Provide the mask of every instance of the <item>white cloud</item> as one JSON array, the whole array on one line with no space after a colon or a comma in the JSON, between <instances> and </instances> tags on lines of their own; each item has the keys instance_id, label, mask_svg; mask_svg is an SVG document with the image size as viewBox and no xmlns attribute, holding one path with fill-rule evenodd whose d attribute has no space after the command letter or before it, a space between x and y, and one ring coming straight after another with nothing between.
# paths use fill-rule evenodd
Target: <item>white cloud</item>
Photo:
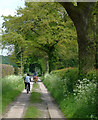
<instances>
[{"instance_id":1,"label":"white cloud","mask_svg":"<svg viewBox=\"0 0 98 120\"><path fill-rule=\"evenodd\" d=\"M16 11L9 8L4 8L6 9L0 9L0 16L4 15L5 16L11 15L14 16L16 12Z\"/></svg>"},{"instance_id":2,"label":"white cloud","mask_svg":"<svg viewBox=\"0 0 98 120\"><path fill-rule=\"evenodd\" d=\"M16 14L16 10L19 6L24 7L24 0L0 0L0 28L3 22L3 20L1 16L3 15L6 16L10 15L13 16Z\"/></svg>"},{"instance_id":3,"label":"white cloud","mask_svg":"<svg viewBox=\"0 0 98 120\"><path fill-rule=\"evenodd\" d=\"M16 14L16 11L9 8L4 8L6 9L0 9L0 28L2 23L3 23L3 19L1 17L2 15L6 16L10 15L13 16Z\"/></svg>"},{"instance_id":4,"label":"white cloud","mask_svg":"<svg viewBox=\"0 0 98 120\"><path fill-rule=\"evenodd\" d=\"M22 7L26 6L24 5L25 1L26 0L0 0L0 36L1 34L1 27L3 22L3 18L1 17L2 15L7 16L9 15L14 16L16 13L16 9L21 6ZM2 54L3 55L7 55L9 52L7 49L1 50L0 48L0 56ZM12 51L13 51L13 50L12 49ZM11 53L12 52L10 52L10 53Z\"/></svg>"},{"instance_id":5,"label":"white cloud","mask_svg":"<svg viewBox=\"0 0 98 120\"><path fill-rule=\"evenodd\" d=\"M6 9L1 10L3 9L0 9L0 16L5 15L3 16L8 16L9 15L14 16L16 14L16 10L8 9L10 8L4 8ZM4 22L2 17L0 17L0 29L2 26L3 21Z\"/></svg>"}]
</instances>

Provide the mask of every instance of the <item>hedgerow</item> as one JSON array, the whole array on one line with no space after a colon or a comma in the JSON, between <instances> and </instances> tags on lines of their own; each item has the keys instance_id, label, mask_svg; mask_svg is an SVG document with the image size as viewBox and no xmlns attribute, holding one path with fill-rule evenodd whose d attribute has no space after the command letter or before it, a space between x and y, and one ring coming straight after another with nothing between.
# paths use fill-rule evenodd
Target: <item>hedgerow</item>
<instances>
[{"instance_id":1,"label":"hedgerow","mask_svg":"<svg viewBox=\"0 0 98 120\"><path fill-rule=\"evenodd\" d=\"M43 81L46 87L47 87L51 94L55 99L59 105L66 118L96 118L97 120L97 112L96 108L97 100L97 94L96 96L97 91L96 82L97 84L96 72L94 71L89 72L87 75L88 78L84 78L83 80L79 80L78 77L78 69L76 68L69 68L65 70L64 70L65 69L51 72L51 74L46 74L43 79L44 79ZM63 71L63 74L62 72Z\"/></svg>"},{"instance_id":2,"label":"hedgerow","mask_svg":"<svg viewBox=\"0 0 98 120\"><path fill-rule=\"evenodd\" d=\"M14 73L14 67L10 65L5 64L0 64L1 72L1 73L0 77L4 77L9 75L13 75Z\"/></svg>"}]
</instances>

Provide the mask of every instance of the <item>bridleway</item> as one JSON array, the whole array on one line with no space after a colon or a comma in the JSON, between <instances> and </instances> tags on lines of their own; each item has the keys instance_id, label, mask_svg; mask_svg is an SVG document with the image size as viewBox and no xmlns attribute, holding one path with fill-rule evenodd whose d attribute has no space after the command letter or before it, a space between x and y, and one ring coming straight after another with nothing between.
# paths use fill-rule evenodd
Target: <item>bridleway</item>
<instances>
[{"instance_id":1,"label":"bridleway","mask_svg":"<svg viewBox=\"0 0 98 120\"><path fill-rule=\"evenodd\" d=\"M37 103L36 102L35 107L40 110L42 115L41 118L50 118L48 119L55 118L59 118L63 120L63 119L65 120L63 113L61 112L58 106L55 101L51 96L47 89L41 81L40 78L37 83L38 83L39 87L36 91L41 93L41 97L42 101L41 103ZM31 93L27 94L26 91L27 90L23 90L21 94L10 104L6 110L7 111L3 114L2 118L24 118L24 116L29 104L30 104L30 97ZM31 82L31 91L33 87L33 82Z\"/></svg>"}]
</instances>

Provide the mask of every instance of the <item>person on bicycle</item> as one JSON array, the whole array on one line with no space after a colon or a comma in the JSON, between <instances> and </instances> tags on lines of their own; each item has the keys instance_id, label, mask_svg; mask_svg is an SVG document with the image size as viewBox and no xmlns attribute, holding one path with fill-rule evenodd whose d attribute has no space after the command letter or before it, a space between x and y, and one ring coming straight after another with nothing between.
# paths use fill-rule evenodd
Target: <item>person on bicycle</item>
<instances>
[{"instance_id":1,"label":"person on bicycle","mask_svg":"<svg viewBox=\"0 0 98 120\"><path fill-rule=\"evenodd\" d=\"M36 72L34 72L34 76L38 76L38 73Z\"/></svg>"},{"instance_id":2,"label":"person on bicycle","mask_svg":"<svg viewBox=\"0 0 98 120\"><path fill-rule=\"evenodd\" d=\"M25 86L25 90L28 83L29 89L30 92L30 83L31 79L29 75L28 73L24 80Z\"/></svg>"},{"instance_id":3,"label":"person on bicycle","mask_svg":"<svg viewBox=\"0 0 98 120\"><path fill-rule=\"evenodd\" d=\"M36 83L38 79L38 73L36 72L34 72L34 82Z\"/></svg>"}]
</instances>

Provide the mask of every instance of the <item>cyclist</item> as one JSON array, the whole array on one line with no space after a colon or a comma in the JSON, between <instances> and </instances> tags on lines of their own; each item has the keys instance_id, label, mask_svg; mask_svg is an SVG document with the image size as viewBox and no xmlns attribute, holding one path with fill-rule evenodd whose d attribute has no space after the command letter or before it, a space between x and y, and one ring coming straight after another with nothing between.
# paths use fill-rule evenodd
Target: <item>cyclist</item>
<instances>
[{"instance_id":1,"label":"cyclist","mask_svg":"<svg viewBox=\"0 0 98 120\"><path fill-rule=\"evenodd\" d=\"M38 73L36 72L34 72L34 82L36 83L38 79Z\"/></svg>"},{"instance_id":2,"label":"cyclist","mask_svg":"<svg viewBox=\"0 0 98 120\"><path fill-rule=\"evenodd\" d=\"M38 76L38 73L36 72L34 72L34 76Z\"/></svg>"},{"instance_id":3,"label":"cyclist","mask_svg":"<svg viewBox=\"0 0 98 120\"><path fill-rule=\"evenodd\" d=\"M25 90L28 83L29 90L30 92L30 83L31 79L29 75L28 73L24 80L25 86Z\"/></svg>"}]
</instances>

